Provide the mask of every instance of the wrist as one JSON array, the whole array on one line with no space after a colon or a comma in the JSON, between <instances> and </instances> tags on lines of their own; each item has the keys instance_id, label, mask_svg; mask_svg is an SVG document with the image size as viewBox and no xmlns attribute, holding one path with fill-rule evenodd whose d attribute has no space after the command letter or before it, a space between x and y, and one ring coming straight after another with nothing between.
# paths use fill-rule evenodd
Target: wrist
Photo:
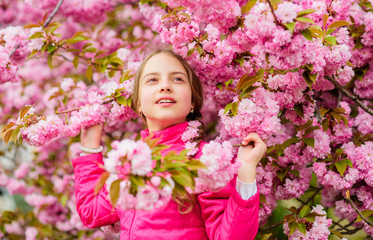
<instances>
[{"instance_id":1,"label":"wrist","mask_svg":"<svg viewBox=\"0 0 373 240\"><path fill-rule=\"evenodd\" d=\"M84 142L86 143L81 142L81 146L85 148L92 149L98 149L100 146L100 142Z\"/></svg>"},{"instance_id":2,"label":"wrist","mask_svg":"<svg viewBox=\"0 0 373 240\"><path fill-rule=\"evenodd\" d=\"M256 164L249 163L243 162L238 170L238 179L243 182L248 183L252 183L255 181L256 177Z\"/></svg>"},{"instance_id":3,"label":"wrist","mask_svg":"<svg viewBox=\"0 0 373 240\"><path fill-rule=\"evenodd\" d=\"M103 151L103 147L101 146L100 146L97 148L88 148L81 145L80 148L83 152L84 153L99 153Z\"/></svg>"}]
</instances>

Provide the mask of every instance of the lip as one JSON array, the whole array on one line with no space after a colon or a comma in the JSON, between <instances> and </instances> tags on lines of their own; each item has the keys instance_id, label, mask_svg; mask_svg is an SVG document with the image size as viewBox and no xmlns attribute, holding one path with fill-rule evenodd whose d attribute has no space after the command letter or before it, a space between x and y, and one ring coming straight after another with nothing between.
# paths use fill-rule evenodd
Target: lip
<instances>
[{"instance_id":1,"label":"lip","mask_svg":"<svg viewBox=\"0 0 373 240\"><path fill-rule=\"evenodd\" d=\"M172 104L176 103L176 100L174 98L170 97L162 97L158 99L158 101L157 99L155 103L158 104L159 104L159 101L164 100L170 100L174 103L167 103L168 104ZM166 103L162 103L165 104L166 104Z\"/></svg>"}]
</instances>

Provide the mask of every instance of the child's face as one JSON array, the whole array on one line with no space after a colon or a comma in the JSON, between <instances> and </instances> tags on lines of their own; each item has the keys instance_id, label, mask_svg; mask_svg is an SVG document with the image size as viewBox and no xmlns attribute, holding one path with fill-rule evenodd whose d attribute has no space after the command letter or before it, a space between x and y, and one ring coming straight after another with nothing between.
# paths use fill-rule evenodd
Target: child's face
<instances>
[{"instance_id":1,"label":"child's face","mask_svg":"<svg viewBox=\"0 0 373 240\"><path fill-rule=\"evenodd\" d=\"M139 90L140 102L139 110L145 115L148 127L150 131L161 130L175 124L180 123L185 121L188 114L191 110L191 100L192 96L191 87L185 69L178 59L171 55L166 53L160 53L151 57L145 65L139 82L140 86Z\"/></svg>"}]
</instances>

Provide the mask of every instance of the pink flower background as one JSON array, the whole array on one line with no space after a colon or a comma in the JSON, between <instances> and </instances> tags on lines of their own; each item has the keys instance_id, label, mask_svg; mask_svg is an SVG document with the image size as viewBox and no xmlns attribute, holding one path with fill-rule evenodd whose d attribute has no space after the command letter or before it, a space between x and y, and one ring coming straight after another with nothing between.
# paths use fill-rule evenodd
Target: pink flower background
<instances>
[{"instance_id":1,"label":"pink flower background","mask_svg":"<svg viewBox=\"0 0 373 240\"><path fill-rule=\"evenodd\" d=\"M218 162L231 159L230 154L236 154L230 144L236 144L250 132L256 132L267 141L269 152L257 168L257 184L261 196L260 225L273 224L270 217L276 208L286 211L280 203L295 199L301 206L311 196L312 211L319 214L305 235L298 230L291 234L287 223L283 224L283 232L292 239L327 239L338 226L332 222L340 219L355 220L358 214L346 199L347 189L359 211L373 210L373 143L373 116L359 106L334 86L326 77L330 77L358 98L362 104L372 109L373 89L373 26L372 1L342 0L290 1L272 1L273 12L267 1L257 1L248 12L245 0L221 0L181 1L177 0L151 1L145 4L129 0L64 0L53 20L61 23L54 40L71 38L74 33L82 30L89 40L72 44L79 50L88 42L98 49L117 54L125 69L135 73L148 46L171 45L175 52L187 59L203 83L204 95L203 121L209 128L207 139L214 140L204 151L209 152L208 157L201 159L212 166ZM73 64L74 54L68 51L62 51L52 57L52 68L48 67L47 53L40 52L47 38L28 39L42 28L23 28L24 24L41 22L45 13L49 16L59 0L38 0L16 1L5 0L0 3L0 115L2 127L10 122L25 124L19 113L24 106L33 105L27 114L36 116L34 122L24 125L20 131L23 141L22 145L0 144L0 185L11 194L23 195L25 202L33 209L27 213L16 213L11 218L7 212L0 212L0 222L4 224L4 229L0 229L0 237L14 235L28 239L60 239L64 237L84 239L111 239L111 235L100 230L88 230L83 226L75 209L73 173L69 159L79 156L79 129L105 122L103 141L106 154L114 142L126 138L134 140L143 126L141 120L129 106L124 106L115 101L107 102L121 88L121 96L128 99L132 93L133 76L121 83L122 72L94 71L90 80L86 75L88 66L82 57L76 69ZM251 86L257 87L243 98L235 88L243 76L256 76L261 69L265 70L263 76ZM211 176L215 181L197 181L200 187L209 186L213 188L219 178L232 178L230 166L220 165L227 170L227 176ZM363 236L373 236L373 228L362 220L350 226L361 230ZM146 158L142 157L137 168L140 174L147 171ZM327 34L328 27L338 21L346 21L351 24L338 26L332 32ZM227 104L238 107L225 112ZM192 128L184 137L195 136ZM94 57L92 53L86 51L84 57ZM314 9L303 16L302 10ZM304 77L314 77L310 84ZM34 51L38 52L32 58L27 57ZM332 44L324 39L336 39Z\"/></svg>"}]
</instances>

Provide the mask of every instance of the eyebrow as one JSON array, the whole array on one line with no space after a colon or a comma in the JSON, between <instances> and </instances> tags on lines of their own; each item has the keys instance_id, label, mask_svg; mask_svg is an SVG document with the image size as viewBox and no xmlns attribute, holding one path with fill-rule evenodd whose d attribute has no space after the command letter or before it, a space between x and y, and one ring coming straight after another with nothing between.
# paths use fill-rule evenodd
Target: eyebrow
<instances>
[{"instance_id":1,"label":"eyebrow","mask_svg":"<svg viewBox=\"0 0 373 240\"><path fill-rule=\"evenodd\" d=\"M181 74L185 76L186 77L188 76L184 73L179 71L175 72L171 72L170 74L171 76L174 75ZM159 75L159 73L155 72L150 72L152 73L148 73L142 77L145 78L146 76L155 75Z\"/></svg>"}]
</instances>

